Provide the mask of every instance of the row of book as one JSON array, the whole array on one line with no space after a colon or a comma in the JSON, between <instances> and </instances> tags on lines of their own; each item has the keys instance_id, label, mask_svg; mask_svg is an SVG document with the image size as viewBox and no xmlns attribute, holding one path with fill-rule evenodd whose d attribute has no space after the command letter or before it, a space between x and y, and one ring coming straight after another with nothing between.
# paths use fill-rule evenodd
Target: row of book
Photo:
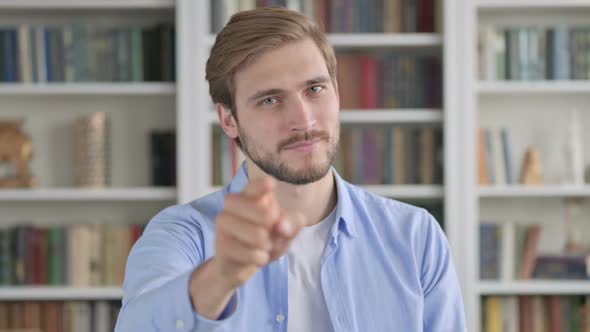
<instances>
[{"instance_id":1,"label":"row of book","mask_svg":"<svg viewBox=\"0 0 590 332\"><path fill-rule=\"evenodd\" d=\"M479 52L480 58L480 77L485 80L586 80L590 79L590 27L570 27L562 25L553 27L496 27L490 26L480 30Z\"/></svg>"},{"instance_id":2,"label":"row of book","mask_svg":"<svg viewBox=\"0 0 590 332\"><path fill-rule=\"evenodd\" d=\"M369 185L374 184L442 184L443 174L443 160L442 129L438 127L406 127L397 126L393 127L366 128L362 127L341 127L340 147L334 162L334 166L341 176L352 183ZM235 142L228 137L221 129L216 126L213 130L212 165L212 175L213 185L221 185L229 183L244 158L243 154Z\"/></svg>"},{"instance_id":3,"label":"row of book","mask_svg":"<svg viewBox=\"0 0 590 332\"><path fill-rule=\"evenodd\" d=\"M132 246L142 233L144 226L139 224L128 225L110 224L72 224L63 226L42 227L31 225L21 225L10 228L0 229L0 285L66 285L83 287L87 286L122 285L127 257Z\"/></svg>"},{"instance_id":4,"label":"row of book","mask_svg":"<svg viewBox=\"0 0 590 332\"><path fill-rule=\"evenodd\" d=\"M334 165L344 179L356 184L372 185L387 184L419 184L423 185L442 184L443 174L443 159L442 128L429 126L419 127L410 127L395 126L374 128L364 127L341 127L341 136L340 147Z\"/></svg>"},{"instance_id":5,"label":"row of book","mask_svg":"<svg viewBox=\"0 0 590 332\"><path fill-rule=\"evenodd\" d=\"M590 297L584 296L556 296L524 295L522 296L488 296L482 298L482 332L590 332Z\"/></svg>"},{"instance_id":6,"label":"row of book","mask_svg":"<svg viewBox=\"0 0 590 332\"><path fill-rule=\"evenodd\" d=\"M57 301L17 301L13 302L0 302L0 331L59 332L110 332L114 331L116 322L121 306L121 301L69 301L65 302Z\"/></svg>"},{"instance_id":7,"label":"row of book","mask_svg":"<svg viewBox=\"0 0 590 332\"><path fill-rule=\"evenodd\" d=\"M510 133L507 128L478 128L478 161L479 185L498 185L515 184L518 182L513 165L514 165L511 156Z\"/></svg>"},{"instance_id":8,"label":"row of book","mask_svg":"<svg viewBox=\"0 0 590 332\"><path fill-rule=\"evenodd\" d=\"M541 225L525 225L510 221L506 222L480 222L480 279L503 280L507 281L517 279L567 279L590 280L590 250L565 251L561 253L539 253L539 245L542 229Z\"/></svg>"},{"instance_id":9,"label":"row of book","mask_svg":"<svg viewBox=\"0 0 590 332\"><path fill-rule=\"evenodd\" d=\"M440 2L436 0L354 0L348 1L316 0L313 15L315 19L323 25L328 32L349 33L382 33L419 32L430 33L435 31L435 13Z\"/></svg>"},{"instance_id":10,"label":"row of book","mask_svg":"<svg viewBox=\"0 0 590 332\"><path fill-rule=\"evenodd\" d=\"M323 0L211 0L211 29L213 33L219 32L232 14L241 11L263 7L276 6L286 7L290 9L300 11L315 19L325 31L333 33L367 33L434 32L440 24L441 1L435 0L351 0L345 1Z\"/></svg>"},{"instance_id":11,"label":"row of book","mask_svg":"<svg viewBox=\"0 0 590 332\"><path fill-rule=\"evenodd\" d=\"M34 82L130 82L153 81L175 81L175 27L170 24L160 24L152 26L128 26L114 27L92 26L80 23L60 26L42 26L22 25L12 28L3 28L0 32L0 81L29 83Z\"/></svg>"},{"instance_id":12,"label":"row of book","mask_svg":"<svg viewBox=\"0 0 590 332\"><path fill-rule=\"evenodd\" d=\"M433 56L419 56L390 52L382 54L337 53L338 78L341 106L342 110L351 109L402 108L431 108L442 107L442 70L440 58Z\"/></svg>"}]
</instances>

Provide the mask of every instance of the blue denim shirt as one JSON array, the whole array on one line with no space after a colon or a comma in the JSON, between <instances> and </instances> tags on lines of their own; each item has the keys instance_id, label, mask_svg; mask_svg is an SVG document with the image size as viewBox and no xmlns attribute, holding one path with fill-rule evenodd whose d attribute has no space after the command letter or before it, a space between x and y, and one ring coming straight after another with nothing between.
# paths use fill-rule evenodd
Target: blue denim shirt
<instances>
[{"instance_id":1,"label":"blue denim shirt","mask_svg":"<svg viewBox=\"0 0 590 332\"><path fill-rule=\"evenodd\" d=\"M327 305L330 320L335 331L377 332L382 331L411 331L454 332L465 331L465 319L461 292L447 240L438 223L426 210L394 200L379 197L345 181L334 171L338 197L336 209L337 217L331 230L321 265L321 286ZM260 270L236 292L218 321L208 319L193 311L188 288L190 275L194 269L215 254L215 219L222 209L225 195L229 192L241 192L249 180L243 164L232 182L222 190L183 205L172 206L162 211L151 220L141 238L134 246L129 256L126 269L123 304L116 326L116 332L187 331L246 331L250 332L287 331L288 317L288 263L285 255Z\"/></svg>"}]
</instances>

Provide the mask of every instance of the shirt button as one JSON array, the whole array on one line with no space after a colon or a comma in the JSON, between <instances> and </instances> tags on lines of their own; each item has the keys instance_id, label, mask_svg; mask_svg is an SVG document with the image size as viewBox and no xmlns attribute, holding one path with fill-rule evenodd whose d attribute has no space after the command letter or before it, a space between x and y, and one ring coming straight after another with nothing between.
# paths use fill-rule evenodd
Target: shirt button
<instances>
[{"instance_id":1,"label":"shirt button","mask_svg":"<svg viewBox=\"0 0 590 332\"><path fill-rule=\"evenodd\" d=\"M176 328L180 330L184 328L184 322L181 320L177 320L176 323Z\"/></svg>"},{"instance_id":2,"label":"shirt button","mask_svg":"<svg viewBox=\"0 0 590 332\"><path fill-rule=\"evenodd\" d=\"M277 319L275 320L279 323L282 323L284 321L285 317L283 314L278 314L275 319Z\"/></svg>"}]
</instances>

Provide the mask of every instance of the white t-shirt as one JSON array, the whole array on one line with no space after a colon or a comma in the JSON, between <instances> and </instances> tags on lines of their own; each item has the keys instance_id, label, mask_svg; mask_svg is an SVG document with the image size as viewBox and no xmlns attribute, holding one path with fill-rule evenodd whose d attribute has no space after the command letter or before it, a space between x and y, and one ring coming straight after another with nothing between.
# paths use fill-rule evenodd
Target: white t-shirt
<instances>
[{"instance_id":1,"label":"white t-shirt","mask_svg":"<svg viewBox=\"0 0 590 332\"><path fill-rule=\"evenodd\" d=\"M333 330L326 303L321 287L320 269L322 256L328 240L330 230L336 216L336 208L328 216L318 224L306 227L300 232L293 242L287 254L289 264L288 273L288 291L289 295L288 316L288 332L329 332Z\"/></svg>"}]
</instances>

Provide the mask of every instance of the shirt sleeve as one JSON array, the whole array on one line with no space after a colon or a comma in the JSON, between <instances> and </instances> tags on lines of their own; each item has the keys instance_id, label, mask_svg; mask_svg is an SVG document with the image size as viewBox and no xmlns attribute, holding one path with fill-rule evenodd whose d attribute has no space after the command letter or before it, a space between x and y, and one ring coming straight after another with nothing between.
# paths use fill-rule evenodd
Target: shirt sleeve
<instances>
[{"instance_id":1,"label":"shirt sleeve","mask_svg":"<svg viewBox=\"0 0 590 332\"><path fill-rule=\"evenodd\" d=\"M425 218L425 238L422 265L421 281L424 297L424 332L449 332L466 331L466 326L464 308L461 290L453 262L448 242L444 233L433 216L424 210Z\"/></svg>"},{"instance_id":2,"label":"shirt sleeve","mask_svg":"<svg viewBox=\"0 0 590 332\"><path fill-rule=\"evenodd\" d=\"M189 290L189 283L192 271L204 261L203 245L204 241L202 229L198 223L183 215L181 207L172 207L163 211L152 219L141 238L134 246L128 258L123 288L124 292L122 307L116 323L115 332L143 331L141 332L171 331L186 332L215 331L234 316L238 302L238 294L234 294L219 320L211 320L203 317L193 310Z\"/></svg>"}]
</instances>

